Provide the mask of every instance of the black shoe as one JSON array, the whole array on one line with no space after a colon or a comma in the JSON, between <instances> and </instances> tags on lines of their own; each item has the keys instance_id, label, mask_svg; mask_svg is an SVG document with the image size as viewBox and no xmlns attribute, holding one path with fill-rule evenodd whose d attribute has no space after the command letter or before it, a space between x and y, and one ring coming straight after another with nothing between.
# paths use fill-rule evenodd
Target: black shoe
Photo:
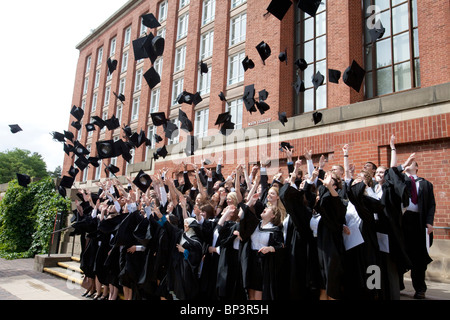
<instances>
[{"instance_id":1,"label":"black shoe","mask_svg":"<svg viewBox=\"0 0 450 320\"><path fill-rule=\"evenodd\" d=\"M88 295L89 291L90 290L86 290L86 292L85 292L80 296L85 297Z\"/></svg>"},{"instance_id":2,"label":"black shoe","mask_svg":"<svg viewBox=\"0 0 450 320\"><path fill-rule=\"evenodd\" d=\"M92 298L96 295L96 291L95 291L90 294L85 297L87 298Z\"/></svg>"},{"instance_id":3,"label":"black shoe","mask_svg":"<svg viewBox=\"0 0 450 320\"><path fill-rule=\"evenodd\" d=\"M427 298L425 296L425 292L416 292L414 295L414 299L423 299Z\"/></svg>"}]
</instances>

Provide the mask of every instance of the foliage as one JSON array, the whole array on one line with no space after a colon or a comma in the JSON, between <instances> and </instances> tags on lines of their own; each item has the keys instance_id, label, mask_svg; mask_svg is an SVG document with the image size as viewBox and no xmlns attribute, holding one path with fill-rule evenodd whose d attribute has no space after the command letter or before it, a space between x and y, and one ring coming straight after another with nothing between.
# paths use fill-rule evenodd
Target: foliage
<instances>
[{"instance_id":1,"label":"foliage","mask_svg":"<svg viewBox=\"0 0 450 320\"><path fill-rule=\"evenodd\" d=\"M53 178L58 178L62 176L62 170L61 166L57 166L54 171L48 171L48 175Z\"/></svg>"},{"instance_id":2,"label":"foliage","mask_svg":"<svg viewBox=\"0 0 450 320\"><path fill-rule=\"evenodd\" d=\"M40 178L47 177L48 175L46 168L46 164L41 155L35 152L32 155L30 151L16 148L16 149L4 152L0 152L0 183L6 183L12 180L16 177L16 173L26 174L31 177Z\"/></svg>"},{"instance_id":3,"label":"foliage","mask_svg":"<svg viewBox=\"0 0 450 320\"><path fill-rule=\"evenodd\" d=\"M63 198L55 189L54 181L48 177L39 181L30 183L27 188L18 185L17 180L13 180L8 184L8 188L3 199L0 201L0 257L7 258L13 258L32 257L36 254L42 254L48 252L48 248L55 221L56 213L61 212L66 216L70 209L70 200Z\"/></svg>"}]
</instances>

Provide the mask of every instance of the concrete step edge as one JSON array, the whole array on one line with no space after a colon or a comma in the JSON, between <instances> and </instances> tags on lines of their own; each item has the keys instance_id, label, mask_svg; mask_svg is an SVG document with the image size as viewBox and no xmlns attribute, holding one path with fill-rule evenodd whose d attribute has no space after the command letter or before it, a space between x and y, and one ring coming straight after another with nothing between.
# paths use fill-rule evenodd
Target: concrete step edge
<instances>
[{"instance_id":1,"label":"concrete step edge","mask_svg":"<svg viewBox=\"0 0 450 320\"><path fill-rule=\"evenodd\" d=\"M58 277L77 283L81 285L83 281L83 279L81 274L75 272L71 272L71 274L67 273L67 269L62 268L58 267L44 267L43 271ZM77 275L78 274L78 276L74 276Z\"/></svg>"}]
</instances>

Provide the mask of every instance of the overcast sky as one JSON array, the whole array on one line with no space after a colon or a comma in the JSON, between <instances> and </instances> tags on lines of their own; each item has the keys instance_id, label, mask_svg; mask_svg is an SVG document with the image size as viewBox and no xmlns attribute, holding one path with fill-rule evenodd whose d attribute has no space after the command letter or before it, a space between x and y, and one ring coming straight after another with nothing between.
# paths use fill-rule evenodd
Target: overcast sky
<instances>
[{"instance_id":1,"label":"overcast sky","mask_svg":"<svg viewBox=\"0 0 450 320\"><path fill-rule=\"evenodd\" d=\"M40 153L47 165L47 170L52 171L63 162L64 154L62 143L54 141L49 133L56 131L63 133L68 127L76 69L79 53L75 47L79 43L104 21L125 4L129 0L81 0L73 1L51 0L24 0L20 1L0 1L0 33L1 37L0 62L0 111L0 153L17 148ZM24 130L15 134L10 132L9 124L18 124Z\"/></svg>"}]
</instances>

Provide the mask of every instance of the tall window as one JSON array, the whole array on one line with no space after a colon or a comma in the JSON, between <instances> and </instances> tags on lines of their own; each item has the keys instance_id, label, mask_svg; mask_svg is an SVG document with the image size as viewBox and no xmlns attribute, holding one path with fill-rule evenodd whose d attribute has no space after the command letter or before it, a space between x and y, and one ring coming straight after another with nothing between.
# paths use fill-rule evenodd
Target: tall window
<instances>
[{"instance_id":1,"label":"tall window","mask_svg":"<svg viewBox=\"0 0 450 320\"><path fill-rule=\"evenodd\" d=\"M147 137L150 141L150 146L146 146L145 160L147 160L148 156L148 153L151 148L155 148L156 144L156 141L154 135L156 132L156 126L150 125L148 126Z\"/></svg>"},{"instance_id":2,"label":"tall window","mask_svg":"<svg viewBox=\"0 0 450 320\"><path fill-rule=\"evenodd\" d=\"M141 36L147 33L147 27L143 24L143 20L141 17L140 30L140 34Z\"/></svg>"},{"instance_id":3,"label":"tall window","mask_svg":"<svg viewBox=\"0 0 450 320\"><path fill-rule=\"evenodd\" d=\"M163 57L159 57L155 60L154 67L154 68L157 73L161 75L162 73L163 61Z\"/></svg>"},{"instance_id":4,"label":"tall window","mask_svg":"<svg viewBox=\"0 0 450 320\"><path fill-rule=\"evenodd\" d=\"M202 15L202 26L207 24L213 21L215 17L215 0L203 0Z\"/></svg>"},{"instance_id":5,"label":"tall window","mask_svg":"<svg viewBox=\"0 0 450 320\"><path fill-rule=\"evenodd\" d=\"M176 119L170 119L169 121L173 123L177 126L178 129L173 132L171 137L168 137L168 145L175 144L179 142L180 130L180 124L178 118L174 118Z\"/></svg>"},{"instance_id":6,"label":"tall window","mask_svg":"<svg viewBox=\"0 0 450 320\"><path fill-rule=\"evenodd\" d=\"M122 57L121 72L125 72L127 70L128 62L128 51L124 51Z\"/></svg>"},{"instance_id":7,"label":"tall window","mask_svg":"<svg viewBox=\"0 0 450 320\"><path fill-rule=\"evenodd\" d=\"M132 111L131 116L131 120L137 120L139 115L139 109L140 101L140 97L137 97L133 99Z\"/></svg>"},{"instance_id":8,"label":"tall window","mask_svg":"<svg viewBox=\"0 0 450 320\"><path fill-rule=\"evenodd\" d=\"M199 91L201 95L205 95L210 93L211 73L211 66L208 66L209 70L207 73L202 73L200 69L199 71L198 82L198 86L197 91Z\"/></svg>"},{"instance_id":9,"label":"tall window","mask_svg":"<svg viewBox=\"0 0 450 320\"><path fill-rule=\"evenodd\" d=\"M190 3L190 0L180 0L179 8L181 9Z\"/></svg>"},{"instance_id":10,"label":"tall window","mask_svg":"<svg viewBox=\"0 0 450 320\"><path fill-rule=\"evenodd\" d=\"M105 106L109 105L110 97L111 90L110 86L108 86L105 88L104 105Z\"/></svg>"},{"instance_id":11,"label":"tall window","mask_svg":"<svg viewBox=\"0 0 450 320\"><path fill-rule=\"evenodd\" d=\"M111 57L114 56L116 49L116 40L115 36L112 40L111 38L110 45L110 52L109 56Z\"/></svg>"},{"instance_id":12,"label":"tall window","mask_svg":"<svg viewBox=\"0 0 450 320\"><path fill-rule=\"evenodd\" d=\"M93 95L91 110L91 112L94 112L96 110L98 97L98 93L96 91Z\"/></svg>"},{"instance_id":13,"label":"tall window","mask_svg":"<svg viewBox=\"0 0 450 320\"><path fill-rule=\"evenodd\" d=\"M95 176L95 180L100 180L102 168L102 162L100 162L98 167L96 167Z\"/></svg>"},{"instance_id":14,"label":"tall window","mask_svg":"<svg viewBox=\"0 0 450 320\"><path fill-rule=\"evenodd\" d=\"M189 14L188 12L179 17L178 20L177 36L177 40L179 40L187 35L188 28Z\"/></svg>"},{"instance_id":15,"label":"tall window","mask_svg":"<svg viewBox=\"0 0 450 320\"><path fill-rule=\"evenodd\" d=\"M244 81L244 70L242 65L242 61L245 57L245 51L233 55L229 57L228 76L228 85L229 85L243 81Z\"/></svg>"},{"instance_id":16,"label":"tall window","mask_svg":"<svg viewBox=\"0 0 450 320\"><path fill-rule=\"evenodd\" d=\"M150 111L150 113L158 112L159 108L160 92L160 88L154 88L151 92Z\"/></svg>"},{"instance_id":17,"label":"tall window","mask_svg":"<svg viewBox=\"0 0 450 320\"><path fill-rule=\"evenodd\" d=\"M102 120L107 120L108 118L108 111L103 111L102 114ZM106 131L106 126L101 129L102 132Z\"/></svg>"},{"instance_id":18,"label":"tall window","mask_svg":"<svg viewBox=\"0 0 450 320\"><path fill-rule=\"evenodd\" d=\"M366 72L365 79L366 97L370 98L404 90L420 86L420 68L418 36L417 9L417 0L386 0L380 1L368 0L364 0L365 27L365 68ZM373 43L368 29L377 26L379 20L385 29L384 35Z\"/></svg>"},{"instance_id":19,"label":"tall window","mask_svg":"<svg viewBox=\"0 0 450 320\"><path fill-rule=\"evenodd\" d=\"M230 46L232 46L238 43L245 41L246 37L246 22L247 14L243 13L231 18L230 25Z\"/></svg>"},{"instance_id":20,"label":"tall window","mask_svg":"<svg viewBox=\"0 0 450 320\"><path fill-rule=\"evenodd\" d=\"M118 104L116 108L116 113L115 117L118 119L119 123L122 123L122 108L123 110L122 104Z\"/></svg>"},{"instance_id":21,"label":"tall window","mask_svg":"<svg viewBox=\"0 0 450 320\"><path fill-rule=\"evenodd\" d=\"M91 63L92 57L90 56L87 58L86 65L85 73L88 73L89 72L91 67Z\"/></svg>"},{"instance_id":22,"label":"tall window","mask_svg":"<svg viewBox=\"0 0 450 320\"><path fill-rule=\"evenodd\" d=\"M141 90L142 80L142 68L141 68L136 71L135 79L135 83L134 92L140 91Z\"/></svg>"},{"instance_id":23,"label":"tall window","mask_svg":"<svg viewBox=\"0 0 450 320\"><path fill-rule=\"evenodd\" d=\"M166 20L167 18L168 0L163 0L165 1L160 2L159 7L159 13L158 18L159 22L162 22Z\"/></svg>"},{"instance_id":24,"label":"tall window","mask_svg":"<svg viewBox=\"0 0 450 320\"><path fill-rule=\"evenodd\" d=\"M178 95L183 92L184 78L178 78L173 81L172 94L172 105L174 105L178 104L177 99Z\"/></svg>"},{"instance_id":25,"label":"tall window","mask_svg":"<svg viewBox=\"0 0 450 320\"><path fill-rule=\"evenodd\" d=\"M201 35L200 42L200 60L202 60L208 58L212 55L213 51L214 31L215 30L211 30Z\"/></svg>"},{"instance_id":26,"label":"tall window","mask_svg":"<svg viewBox=\"0 0 450 320\"><path fill-rule=\"evenodd\" d=\"M97 61L97 65L101 65L103 57L103 47L102 47L98 49Z\"/></svg>"},{"instance_id":27,"label":"tall window","mask_svg":"<svg viewBox=\"0 0 450 320\"><path fill-rule=\"evenodd\" d=\"M97 71L96 69L94 84L94 88L98 88L99 87L100 79L100 69L98 69Z\"/></svg>"},{"instance_id":28,"label":"tall window","mask_svg":"<svg viewBox=\"0 0 450 320\"><path fill-rule=\"evenodd\" d=\"M186 46L187 45L183 45L183 46L176 48L175 59L175 65L174 72L177 72L183 70L185 67Z\"/></svg>"},{"instance_id":29,"label":"tall window","mask_svg":"<svg viewBox=\"0 0 450 320\"><path fill-rule=\"evenodd\" d=\"M241 129L242 127L243 104L243 102L242 98L238 98L240 99L233 100L228 104L227 105L226 112L230 111L231 117L231 121L236 124L235 125L235 129Z\"/></svg>"},{"instance_id":30,"label":"tall window","mask_svg":"<svg viewBox=\"0 0 450 320\"><path fill-rule=\"evenodd\" d=\"M128 46L130 44L131 36L131 26L130 26L125 30L124 35L124 47Z\"/></svg>"},{"instance_id":31,"label":"tall window","mask_svg":"<svg viewBox=\"0 0 450 320\"><path fill-rule=\"evenodd\" d=\"M295 113L297 114L325 108L327 107L327 91L326 85L328 72L327 71L326 22L326 1L323 0L319 6L314 18L300 10L296 10L296 58L302 58L309 64L303 72L299 70L297 71L304 82L305 87L305 91L296 96ZM324 83L316 90L313 85L312 78L319 71L324 77Z\"/></svg>"},{"instance_id":32,"label":"tall window","mask_svg":"<svg viewBox=\"0 0 450 320\"><path fill-rule=\"evenodd\" d=\"M120 94L124 94L125 90L126 78L121 78L119 84L119 94L122 93Z\"/></svg>"},{"instance_id":33,"label":"tall window","mask_svg":"<svg viewBox=\"0 0 450 320\"><path fill-rule=\"evenodd\" d=\"M195 118L194 135L199 138L206 137L208 132L208 127L209 109L202 109L204 110L199 110L195 112Z\"/></svg>"},{"instance_id":34,"label":"tall window","mask_svg":"<svg viewBox=\"0 0 450 320\"><path fill-rule=\"evenodd\" d=\"M87 75L84 80L83 90L83 94L87 94L88 88L89 78Z\"/></svg>"}]
</instances>

